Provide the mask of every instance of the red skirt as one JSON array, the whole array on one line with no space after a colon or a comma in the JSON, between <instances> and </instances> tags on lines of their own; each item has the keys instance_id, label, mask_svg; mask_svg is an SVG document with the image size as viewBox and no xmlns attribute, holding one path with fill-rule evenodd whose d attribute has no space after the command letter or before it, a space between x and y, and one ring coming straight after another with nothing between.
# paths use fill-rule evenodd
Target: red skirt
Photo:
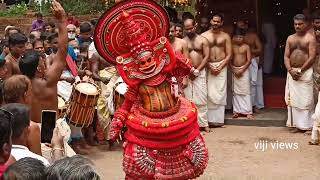
<instances>
[{"instance_id":1,"label":"red skirt","mask_svg":"<svg viewBox=\"0 0 320 180\"><path fill-rule=\"evenodd\" d=\"M197 111L195 105L186 99L181 97L175 107L166 112L148 112L139 105L134 105L129 114L126 123L128 130L125 135L127 141L124 147L124 156L123 165L126 175L126 179L192 179L201 175L206 167L208 162L208 152L203 139L200 133L197 121Z\"/></svg>"},{"instance_id":2,"label":"red skirt","mask_svg":"<svg viewBox=\"0 0 320 180\"><path fill-rule=\"evenodd\" d=\"M172 149L168 149L156 150L134 144L129 142L124 144L124 151L123 168L126 175L126 179L130 180L147 179L169 179L180 180L193 179L200 176L204 171L208 163L208 151L204 143L204 141L201 135L197 137L191 142L189 144Z\"/></svg>"}]
</instances>

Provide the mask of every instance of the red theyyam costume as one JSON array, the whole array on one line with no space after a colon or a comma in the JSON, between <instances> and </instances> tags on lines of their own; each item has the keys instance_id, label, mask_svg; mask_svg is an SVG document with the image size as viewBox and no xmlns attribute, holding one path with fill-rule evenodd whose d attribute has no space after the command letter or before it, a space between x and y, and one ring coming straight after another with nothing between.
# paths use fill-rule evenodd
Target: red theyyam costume
<instances>
[{"instance_id":1,"label":"red theyyam costume","mask_svg":"<svg viewBox=\"0 0 320 180\"><path fill-rule=\"evenodd\" d=\"M118 138L121 129L125 124L128 130L125 134L123 168L126 174L126 179L192 179L201 175L208 164L208 152L197 123L197 111L194 104L182 97L174 96L172 77L179 77L188 75L192 70L191 62L182 56L175 53L166 36L168 34L169 26L168 18L165 10L154 2L147 0L131 0L117 4L103 15L96 26L95 35L95 45L100 55L109 61L115 64L119 73L129 88L125 96L125 101L115 114L111 127L110 138L114 140Z\"/></svg>"}]
</instances>

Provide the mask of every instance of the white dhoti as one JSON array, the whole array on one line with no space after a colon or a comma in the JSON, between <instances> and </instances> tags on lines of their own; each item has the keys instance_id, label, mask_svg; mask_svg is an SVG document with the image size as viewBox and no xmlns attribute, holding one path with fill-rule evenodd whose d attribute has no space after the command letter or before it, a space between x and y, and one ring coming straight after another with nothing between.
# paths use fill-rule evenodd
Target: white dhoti
<instances>
[{"instance_id":1,"label":"white dhoti","mask_svg":"<svg viewBox=\"0 0 320 180\"><path fill-rule=\"evenodd\" d=\"M259 109L260 109L264 108L264 104L263 87L263 73L262 68L259 68L258 65L259 61L259 57L254 57L256 58L253 58L249 67L250 76L251 90L251 97L252 105Z\"/></svg>"},{"instance_id":2,"label":"white dhoti","mask_svg":"<svg viewBox=\"0 0 320 180\"><path fill-rule=\"evenodd\" d=\"M204 68L200 73L200 74L196 79L192 81L189 78L188 82L188 86L184 89L185 97L191 101L195 104L198 110L198 122L200 127L208 127L208 111L207 102L208 98L207 97L206 71Z\"/></svg>"},{"instance_id":3,"label":"white dhoti","mask_svg":"<svg viewBox=\"0 0 320 180\"><path fill-rule=\"evenodd\" d=\"M221 71L217 76L213 75L212 75L210 71L207 74L208 97L208 120L209 124L216 125L222 125L224 124L225 114L225 109L227 97L227 67L224 67ZM210 63L211 66L218 66L222 63L220 62L216 62L218 63Z\"/></svg>"},{"instance_id":4,"label":"white dhoti","mask_svg":"<svg viewBox=\"0 0 320 180\"><path fill-rule=\"evenodd\" d=\"M315 113L313 114L311 118L312 118L313 124L311 138L312 142L317 143L319 143L320 126L320 103L319 101L320 95L319 91L318 94L318 102L315 109Z\"/></svg>"},{"instance_id":5,"label":"white dhoti","mask_svg":"<svg viewBox=\"0 0 320 180\"><path fill-rule=\"evenodd\" d=\"M311 117L313 110L313 82L312 78L313 70L314 69L310 68L304 72L301 78L297 81L293 80L292 76L288 72L287 78L285 96L285 100L288 107L288 114L287 127L295 127L302 130L310 130L313 125L313 121Z\"/></svg>"},{"instance_id":6,"label":"white dhoti","mask_svg":"<svg viewBox=\"0 0 320 180\"><path fill-rule=\"evenodd\" d=\"M111 114L108 108L108 99L111 94L113 90L114 85L119 76L115 68L116 67L109 67L100 71L99 72L100 77L108 78L109 80L108 84L107 85L102 82L96 82L98 83L101 90L97 103L97 113L99 121L99 125L102 129L103 136L107 141L108 139L109 130L109 126L111 119Z\"/></svg>"},{"instance_id":7,"label":"white dhoti","mask_svg":"<svg viewBox=\"0 0 320 180\"><path fill-rule=\"evenodd\" d=\"M239 78L234 75L233 76L233 112L239 114L247 115L252 114L252 107L250 91L250 84L249 69L247 69L243 74L240 78L239 76Z\"/></svg>"}]
</instances>

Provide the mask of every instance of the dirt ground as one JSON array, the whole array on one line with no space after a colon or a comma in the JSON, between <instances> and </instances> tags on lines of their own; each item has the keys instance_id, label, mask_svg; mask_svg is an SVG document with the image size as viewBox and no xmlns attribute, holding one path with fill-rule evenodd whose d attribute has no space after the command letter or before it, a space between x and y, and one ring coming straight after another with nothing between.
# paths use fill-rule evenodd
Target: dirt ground
<instances>
[{"instance_id":1,"label":"dirt ground","mask_svg":"<svg viewBox=\"0 0 320 180\"><path fill-rule=\"evenodd\" d=\"M225 128L214 129L213 133L205 135L206 142L210 155L209 163L204 175L197 179L202 180L283 180L320 180L320 146L312 146L308 145L309 137L300 133L296 134L289 133L288 128L280 128L268 127L266 128L256 127L228 126ZM95 164L103 179L110 180L119 180L124 179L124 174L122 170L122 153L120 145L113 151L108 151L106 147L101 146L93 148L89 157ZM258 148L263 144L268 144L265 152Z\"/></svg>"}]
</instances>

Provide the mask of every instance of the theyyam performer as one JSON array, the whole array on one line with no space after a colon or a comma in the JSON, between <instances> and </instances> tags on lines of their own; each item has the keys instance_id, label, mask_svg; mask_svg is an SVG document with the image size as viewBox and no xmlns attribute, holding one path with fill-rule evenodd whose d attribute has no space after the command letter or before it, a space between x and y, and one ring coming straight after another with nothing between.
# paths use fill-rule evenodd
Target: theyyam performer
<instances>
[{"instance_id":1,"label":"theyyam performer","mask_svg":"<svg viewBox=\"0 0 320 180\"><path fill-rule=\"evenodd\" d=\"M161 6L150 0L130 0L118 4L102 15L96 27L95 34L95 45L99 53L103 58L116 65L118 73L129 87L123 104L116 112L112 121L110 135L110 140L116 140L123 126L127 127L124 146L123 168L126 174L126 179L194 179L202 174L208 163L208 151L199 130L199 126L197 122L197 111L194 104L182 97L176 96L174 84L171 77L185 76L193 71L190 60L179 54L175 53L167 38L169 30L169 21L166 12Z\"/></svg>"}]
</instances>

